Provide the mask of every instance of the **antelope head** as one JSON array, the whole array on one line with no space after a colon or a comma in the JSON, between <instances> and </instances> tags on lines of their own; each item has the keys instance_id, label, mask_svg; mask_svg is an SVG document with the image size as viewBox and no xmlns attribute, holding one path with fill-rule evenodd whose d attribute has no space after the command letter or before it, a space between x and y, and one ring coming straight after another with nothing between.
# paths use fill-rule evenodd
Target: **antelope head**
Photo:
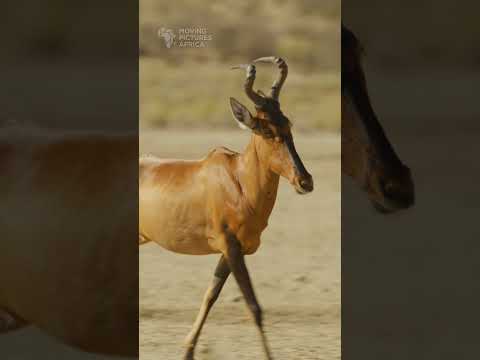
<instances>
[{"instance_id":1,"label":"antelope head","mask_svg":"<svg viewBox=\"0 0 480 360\"><path fill-rule=\"evenodd\" d=\"M403 164L395 152L376 116L370 102L364 73L361 62L362 50L360 43L353 33L342 25L342 84L341 88L342 118L342 172L352 177L366 192L371 202L379 212L388 213L407 208L414 204L414 186L410 169Z\"/></svg>"},{"instance_id":2,"label":"antelope head","mask_svg":"<svg viewBox=\"0 0 480 360\"><path fill-rule=\"evenodd\" d=\"M250 130L261 140L259 142L261 149L257 149L261 154L270 171L287 179L299 194L305 194L313 191L313 181L312 177L305 168L295 148L289 119L284 115L280 108L279 97L282 86L287 78L288 66L283 59L275 57L264 57L252 61L257 62L271 63L278 66L280 73L278 79L273 83L269 96L260 91L254 91L253 86L256 75L256 69L254 64L241 65L233 67L246 69L246 79L244 87L247 96L253 102L256 111L254 115L243 105L234 98L230 98L231 109L234 117L241 128Z\"/></svg>"}]
</instances>

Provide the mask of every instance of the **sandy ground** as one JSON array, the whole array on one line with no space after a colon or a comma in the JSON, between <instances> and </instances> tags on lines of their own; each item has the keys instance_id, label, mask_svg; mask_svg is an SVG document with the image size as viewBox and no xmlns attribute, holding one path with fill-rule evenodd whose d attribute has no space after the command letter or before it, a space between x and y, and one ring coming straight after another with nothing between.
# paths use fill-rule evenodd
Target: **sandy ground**
<instances>
[{"instance_id":1,"label":"sandy ground","mask_svg":"<svg viewBox=\"0 0 480 360\"><path fill-rule=\"evenodd\" d=\"M260 303L264 309L266 329L275 359L340 359L340 136L317 133L306 134L294 134L298 151L315 180L315 192L305 196L298 196L285 180L281 181L277 202L257 253L247 258L247 263ZM140 248L140 355L142 360L159 359L180 359L184 351L183 342L193 322L219 256L188 256L171 253L154 244L147 244ZM197 360L263 359L260 340L235 282L230 277L208 320L197 347ZM163 157L202 158L213 146L224 145L238 151L242 150L249 140L248 132L234 129L229 131L214 132L202 130L182 131L141 131L140 153L152 153Z\"/></svg>"}]
</instances>

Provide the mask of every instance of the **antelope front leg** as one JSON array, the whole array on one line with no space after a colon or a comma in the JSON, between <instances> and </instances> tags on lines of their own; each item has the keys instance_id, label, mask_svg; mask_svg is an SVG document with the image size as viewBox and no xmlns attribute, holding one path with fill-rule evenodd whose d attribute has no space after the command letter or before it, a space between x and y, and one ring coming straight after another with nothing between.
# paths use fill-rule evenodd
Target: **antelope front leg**
<instances>
[{"instance_id":1,"label":"antelope front leg","mask_svg":"<svg viewBox=\"0 0 480 360\"><path fill-rule=\"evenodd\" d=\"M271 354L263 327L262 316L262 310L257 301L246 265L244 260L244 256L241 247L241 245L235 235L231 234L226 234L227 250L225 256L232 272L236 280L245 299L249 309L255 321L255 323L260 333L265 354L268 360L272 360Z\"/></svg>"},{"instance_id":2,"label":"antelope front leg","mask_svg":"<svg viewBox=\"0 0 480 360\"><path fill-rule=\"evenodd\" d=\"M201 307L191 331L186 339L187 351L185 355L185 360L193 360L195 347L206 319L211 308L217 299L230 273L230 269L224 256L221 257L215 271L214 277L210 285L205 294Z\"/></svg>"}]
</instances>

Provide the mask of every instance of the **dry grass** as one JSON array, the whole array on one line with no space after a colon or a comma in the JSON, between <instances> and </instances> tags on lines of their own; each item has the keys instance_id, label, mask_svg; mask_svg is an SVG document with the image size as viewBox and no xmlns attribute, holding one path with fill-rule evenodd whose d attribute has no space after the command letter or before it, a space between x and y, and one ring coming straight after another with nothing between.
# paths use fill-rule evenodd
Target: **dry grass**
<instances>
[{"instance_id":1,"label":"dry grass","mask_svg":"<svg viewBox=\"0 0 480 360\"><path fill-rule=\"evenodd\" d=\"M299 64L305 69L312 70L327 69L331 70L338 69L340 54L339 32L340 12L340 0L315 1L311 0L288 1L282 0L246 0L242 1L226 0L214 0L207 3L192 0L140 0L140 44L142 53L151 56L157 56L176 64L186 61L199 61L234 62L240 60L244 61L268 54L279 54ZM156 31L162 27L174 29L194 26L206 27L213 36L213 39L206 49L166 49Z\"/></svg>"},{"instance_id":2,"label":"dry grass","mask_svg":"<svg viewBox=\"0 0 480 360\"><path fill-rule=\"evenodd\" d=\"M142 127L229 127L236 126L231 116L228 99L232 96L237 98L252 109L251 103L243 93L244 71L230 69L231 64L190 62L177 67L156 58L142 58L140 65L140 117ZM321 129L338 131L340 122L340 74L333 72L311 74L301 73L294 62L290 62L290 73L282 93L281 101L283 110L293 121L296 129ZM277 75L272 67L259 65L256 87L267 91Z\"/></svg>"},{"instance_id":3,"label":"dry grass","mask_svg":"<svg viewBox=\"0 0 480 360\"><path fill-rule=\"evenodd\" d=\"M140 112L141 124L143 128L167 127L172 128L197 127L231 127L235 125L231 118L228 102L228 97L233 96L251 106L242 92L244 72L229 70L232 65L248 62L258 57L268 55L282 56L287 60L290 67L289 77L282 94L282 108L300 130L320 129L338 132L340 121L340 71L340 0L317 1L309 0L292 1L279 0L211 1L207 4L191 0L140 0L140 45L141 49L140 70ZM174 30L187 27L203 27L214 37L203 49L167 48L157 32L162 27ZM260 65L255 87L267 91L277 75L272 66Z\"/></svg>"}]
</instances>

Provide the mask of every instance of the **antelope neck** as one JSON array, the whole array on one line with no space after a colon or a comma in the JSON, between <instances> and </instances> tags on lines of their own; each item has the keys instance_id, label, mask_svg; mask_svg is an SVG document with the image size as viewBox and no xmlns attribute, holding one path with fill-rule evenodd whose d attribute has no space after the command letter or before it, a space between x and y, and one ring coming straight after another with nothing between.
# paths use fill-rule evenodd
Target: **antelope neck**
<instances>
[{"instance_id":1,"label":"antelope neck","mask_svg":"<svg viewBox=\"0 0 480 360\"><path fill-rule=\"evenodd\" d=\"M241 155L239 161L239 181L250 206L254 208L261 206L267 201L272 199L275 200L279 182L279 175L271 171L269 161L270 154L266 154L262 148L266 146L265 141L260 135L252 134L251 139L245 150Z\"/></svg>"}]
</instances>

